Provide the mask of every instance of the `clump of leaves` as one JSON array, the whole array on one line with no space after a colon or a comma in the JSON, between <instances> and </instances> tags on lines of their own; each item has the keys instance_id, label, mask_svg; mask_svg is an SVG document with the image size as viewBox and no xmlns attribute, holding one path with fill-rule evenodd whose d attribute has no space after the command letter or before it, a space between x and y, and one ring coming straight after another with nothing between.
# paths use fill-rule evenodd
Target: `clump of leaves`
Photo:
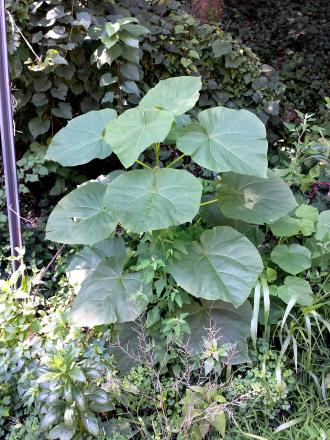
<instances>
[{"instance_id":1,"label":"clump of leaves","mask_svg":"<svg viewBox=\"0 0 330 440\"><path fill-rule=\"evenodd\" d=\"M257 249L245 236L232 227L231 219L259 224L272 223L290 212L297 205L293 195L284 182L267 169L267 143L265 126L255 115L247 111L216 107L200 112L195 121L181 124L182 117L198 100L201 87L200 77L171 77L151 88L138 105L117 117L113 110L104 110L77 117L56 135L48 150L47 158L72 166L90 161L94 157L105 157L114 152L125 167L133 170L113 172L106 176L85 183L61 200L50 216L47 225L47 239L65 243L86 245L69 267L69 271L80 277L78 295L71 312L71 322L79 326L92 326L109 323L120 324L135 320L157 296L162 297L167 283L188 293L188 305L181 308L182 318L191 327L210 320L224 328L226 343L237 344L246 359L246 336L234 324L237 319L242 324L250 320L251 310L247 299L264 267ZM189 156L195 163L221 175L221 180L211 201L202 202L202 184L192 173L177 167L184 156ZM125 234L138 243L148 236L149 246L154 246L158 231L166 233L154 250L161 253L152 263L153 270L143 264L136 264L134 248L126 248L123 238L117 235L118 225L125 230ZM195 228L195 236L182 236L186 228L179 226L198 218L200 206L216 205L218 219L223 215L228 219L212 229ZM161 152L167 145L176 146L182 155L172 161L161 160ZM153 150L152 164L143 163L141 155L152 146ZM191 350L196 352L203 335L197 330ZM166 254L165 243L167 239L167 247L175 246L176 252ZM79 139L83 129L84 143ZM176 231L170 238L170 230ZM161 286L161 277L165 283ZM176 318L175 314L167 318Z\"/></svg>"}]
</instances>

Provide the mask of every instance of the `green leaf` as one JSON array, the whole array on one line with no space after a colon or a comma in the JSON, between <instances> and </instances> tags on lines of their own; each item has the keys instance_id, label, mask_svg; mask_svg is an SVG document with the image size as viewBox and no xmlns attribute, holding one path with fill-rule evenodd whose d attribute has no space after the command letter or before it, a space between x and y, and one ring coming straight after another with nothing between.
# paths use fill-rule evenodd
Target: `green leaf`
<instances>
[{"instance_id":1,"label":"green leaf","mask_svg":"<svg viewBox=\"0 0 330 440\"><path fill-rule=\"evenodd\" d=\"M280 297L287 305L292 298L296 298L296 303L303 306L307 306L311 305L313 301L312 297L313 293L309 283L305 280L297 277L287 276L284 281L284 285L280 286L277 291L279 297Z\"/></svg>"},{"instance_id":2,"label":"green leaf","mask_svg":"<svg viewBox=\"0 0 330 440\"><path fill-rule=\"evenodd\" d=\"M237 308L227 302L219 301L210 301L202 300L201 304L193 303L183 307L182 312L189 314L186 320L190 328L190 333L187 337L187 341L188 349L191 354L200 354L203 350L203 339L207 339L208 329L211 327L217 330L220 338L220 345L225 344L235 345L233 352L229 357L225 358L226 363L234 364L238 364L249 360L247 340L250 332L250 323L252 314L252 310L250 305L247 301Z\"/></svg>"},{"instance_id":3,"label":"green leaf","mask_svg":"<svg viewBox=\"0 0 330 440\"><path fill-rule=\"evenodd\" d=\"M107 238L114 232L118 222L111 213L106 211L104 207L103 200L107 186L98 182L87 182L70 193L61 200L52 212L49 217L46 228L46 239L49 240L69 244L84 244L91 245Z\"/></svg>"},{"instance_id":4,"label":"green leaf","mask_svg":"<svg viewBox=\"0 0 330 440\"><path fill-rule=\"evenodd\" d=\"M293 236L299 234L301 225L301 221L292 217L285 215L278 220L269 226L273 234L278 237L288 237Z\"/></svg>"},{"instance_id":5,"label":"green leaf","mask_svg":"<svg viewBox=\"0 0 330 440\"><path fill-rule=\"evenodd\" d=\"M99 432L99 426L97 417L91 412L84 412L82 413L81 414L81 421L85 429L91 434L96 437L98 436Z\"/></svg>"},{"instance_id":6,"label":"green leaf","mask_svg":"<svg viewBox=\"0 0 330 440\"><path fill-rule=\"evenodd\" d=\"M325 210L327 211L324 211L320 214L318 219L316 235L315 236L317 240L323 241L325 242L330 241L330 210Z\"/></svg>"},{"instance_id":7,"label":"green leaf","mask_svg":"<svg viewBox=\"0 0 330 440\"><path fill-rule=\"evenodd\" d=\"M98 266L102 262L107 258L115 256L120 257L124 257L126 253L124 240L120 237L116 237L114 238L101 241L90 247L86 246L80 251L75 254L66 271L71 284L76 284L80 285L88 275L90 275Z\"/></svg>"},{"instance_id":8,"label":"green leaf","mask_svg":"<svg viewBox=\"0 0 330 440\"><path fill-rule=\"evenodd\" d=\"M40 117L36 117L32 119L31 119L28 124L29 130L33 137L34 138L35 138L40 135L45 133L49 130L50 126L50 120L48 119L41 119Z\"/></svg>"},{"instance_id":9,"label":"green leaf","mask_svg":"<svg viewBox=\"0 0 330 440\"><path fill-rule=\"evenodd\" d=\"M177 142L177 148L184 153L191 156L196 163L215 172L222 172L233 171L237 173L263 177L266 177L267 169L267 143L265 126L257 116L250 112L245 110L235 110L222 107L217 107L205 110L198 114L198 122L193 123L185 128L182 133Z\"/></svg>"},{"instance_id":10,"label":"green leaf","mask_svg":"<svg viewBox=\"0 0 330 440\"><path fill-rule=\"evenodd\" d=\"M92 327L96 325L115 323L120 323L135 320L145 309L151 294L151 285L143 285L143 273L123 273L126 257L110 257L105 261L100 263L96 269L83 282L71 311L70 320L73 325L84 327L85 326Z\"/></svg>"},{"instance_id":11,"label":"green leaf","mask_svg":"<svg viewBox=\"0 0 330 440\"><path fill-rule=\"evenodd\" d=\"M112 151L110 145L105 142L103 138L103 131L109 121L116 118L116 112L110 108L98 111L92 111L77 117L71 121L55 135L48 149L46 157L47 160L52 160L59 163L64 166L74 166L87 163L96 158L103 159L110 155Z\"/></svg>"},{"instance_id":12,"label":"green leaf","mask_svg":"<svg viewBox=\"0 0 330 440\"><path fill-rule=\"evenodd\" d=\"M237 219L256 224L273 223L296 207L296 202L292 192L283 180L275 176L272 172L268 171L268 177L267 179L230 173L227 173L222 176L222 185L218 196L221 210L227 217Z\"/></svg>"},{"instance_id":13,"label":"green leaf","mask_svg":"<svg viewBox=\"0 0 330 440\"><path fill-rule=\"evenodd\" d=\"M303 235L304 236L308 236L312 235L315 231L315 227L314 222L308 219L302 218L300 220L300 230Z\"/></svg>"},{"instance_id":14,"label":"green leaf","mask_svg":"<svg viewBox=\"0 0 330 440\"><path fill-rule=\"evenodd\" d=\"M296 244L286 245L282 244L276 246L273 250L271 254L271 260L275 263L282 269L286 272L295 275L311 267L311 252L306 247Z\"/></svg>"},{"instance_id":15,"label":"green leaf","mask_svg":"<svg viewBox=\"0 0 330 440\"><path fill-rule=\"evenodd\" d=\"M74 437L75 431L70 429L62 423L56 426L52 429L48 435L48 439L51 440L59 440L57 439L66 440L70 440Z\"/></svg>"},{"instance_id":16,"label":"green leaf","mask_svg":"<svg viewBox=\"0 0 330 440\"><path fill-rule=\"evenodd\" d=\"M136 170L130 171L116 178L108 187L104 200L106 207L113 210L120 223L124 228L136 232L143 232L160 229L192 221L198 212L201 198L202 187L198 179L188 172L182 170L156 168L152 170Z\"/></svg>"},{"instance_id":17,"label":"green leaf","mask_svg":"<svg viewBox=\"0 0 330 440\"><path fill-rule=\"evenodd\" d=\"M307 205L303 204L298 207L295 211L295 213L296 217L309 220L314 223L318 220L319 213L317 208Z\"/></svg>"},{"instance_id":18,"label":"green leaf","mask_svg":"<svg viewBox=\"0 0 330 440\"><path fill-rule=\"evenodd\" d=\"M111 121L107 126L105 136L105 140L111 145L113 150L123 164L126 168L130 167L138 158L143 151L154 143L162 142L166 137L170 130L174 119L172 115L168 112L157 109L149 109L145 110L137 107L126 111L115 120Z\"/></svg>"},{"instance_id":19,"label":"green leaf","mask_svg":"<svg viewBox=\"0 0 330 440\"><path fill-rule=\"evenodd\" d=\"M205 231L200 238L200 243L194 242L187 247L187 255L182 255L181 259L173 264L169 271L179 286L196 297L211 300L222 300L231 303L236 307L242 304L249 295L263 269L263 263L257 250L247 238L232 228L224 226Z\"/></svg>"},{"instance_id":20,"label":"green leaf","mask_svg":"<svg viewBox=\"0 0 330 440\"><path fill-rule=\"evenodd\" d=\"M232 44L229 42L224 41L220 39L218 39L211 43L213 53L215 58L218 58L224 55L230 54L232 51Z\"/></svg>"},{"instance_id":21,"label":"green leaf","mask_svg":"<svg viewBox=\"0 0 330 440\"><path fill-rule=\"evenodd\" d=\"M202 86L201 77L185 76L181 76L179 77L175 77L160 81L157 85L148 91L148 92L140 102L139 106L145 109L148 109L153 107L171 112L174 115L180 115L191 109L199 99L199 92Z\"/></svg>"}]
</instances>

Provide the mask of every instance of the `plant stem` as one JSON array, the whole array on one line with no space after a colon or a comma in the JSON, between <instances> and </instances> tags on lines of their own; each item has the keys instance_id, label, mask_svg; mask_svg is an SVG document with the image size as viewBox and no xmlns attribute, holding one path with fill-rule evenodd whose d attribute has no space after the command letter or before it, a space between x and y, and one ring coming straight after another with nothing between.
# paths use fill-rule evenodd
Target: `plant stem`
<instances>
[{"instance_id":1,"label":"plant stem","mask_svg":"<svg viewBox=\"0 0 330 440\"><path fill-rule=\"evenodd\" d=\"M167 165L166 164L166 168L169 168L179 161L182 160L185 155L186 154L182 154Z\"/></svg>"},{"instance_id":2,"label":"plant stem","mask_svg":"<svg viewBox=\"0 0 330 440\"><path fill-rule=\"evenodd\" d=\"M214 199L204 202L203 201L200 205L200 207L210 205L218 202L218 199Z\"/></svg>"},{"instance_id":3,"label":"plant stem","mask_svg":"<svg viewBox=\"0 0 330 440\"><path fill-rule=\"evenodd\" d=\"M138 160L136 160L136 164L137 163L145 168L150 169L151 169L153 168L148 165Z\"/></svg>"},{"instance_id":4,"label":"plant stem","mask_svg":"<svg viewBox=\"0 0 330 440\"><path fill-rule=\"evenodd\" d=\"M155 143L154 148L155 154L156 164L159 168L160 164L160 156L159 158L160 152L160 143Z\"/></svg>"}]
</instances>

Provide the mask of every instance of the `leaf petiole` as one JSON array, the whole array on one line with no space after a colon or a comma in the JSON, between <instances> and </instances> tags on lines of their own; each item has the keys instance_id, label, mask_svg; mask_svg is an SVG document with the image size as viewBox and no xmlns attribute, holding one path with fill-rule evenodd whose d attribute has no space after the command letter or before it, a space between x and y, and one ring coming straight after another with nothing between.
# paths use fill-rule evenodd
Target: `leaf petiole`
<instances>
[{"instance_id":1,"label":"leaf petiole","mask_svg":"<svg viewBox=\"0 0 330 440\"><path fill-rule=\"evenodd\" d=\"M201 207L213 204L218 202L218 199L214 199L204 202L201 203L200 206Z\"/></svg>"},{"instance_id":2,"label":"leaf petiole","mask_svg":"<svg viewBox=\"0 0 330 440\"><path fill-rule=\"evenodd\" d=\"M171 167L176 163L183 159L185 155L186 154L183 154L179 156L167 165L166 164L166 168L170 168Z\"/></svg>"},{"instance_id":3,"label":"leaf petiole","mask_svg":"<svg viewBox=\"0 0 330 440\"><path fill-rule=\"evenodd\" d=\"M136 160L135 162L140 165L147 169L151 169L153 168L148 165L142 162L143 161Z\"/></svg>"}]
</instances>

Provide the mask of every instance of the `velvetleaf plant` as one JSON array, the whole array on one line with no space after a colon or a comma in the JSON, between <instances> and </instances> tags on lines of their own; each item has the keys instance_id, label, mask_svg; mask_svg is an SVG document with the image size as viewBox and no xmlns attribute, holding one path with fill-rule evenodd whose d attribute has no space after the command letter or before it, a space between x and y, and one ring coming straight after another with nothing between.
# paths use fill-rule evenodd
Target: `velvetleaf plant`
<instances>
[{"instance_id":1,"label":"velvetleaf plant","mask_svg":"<svg viewBox=\"0 0 330 440\"><path fill-rule=\"evenodd\" d=\"M228 218L259 225L276 222L296 207L295 197L285 183L267 168L267 143L265 125L252 112L221 107L210 108L199 113L193 123L186 114L197 102L202 84L199 77L182 76L161 81L144 96L137 107L127 110L119 116L111 109L90 112L71 121L54 136L47 153L47 158L67 166L86 163L95 158L104 159L114 152L125 167L128 171L119 170L84 183L61 200L49 216L46 238L61 243L85 245L68 267L71 277L80 279L80 287L71 312L71 320L75 325L86 326L134 321L146 308L152 296L153 280L146 280L142 271L130 270L130 255L121 236L116 235L117 226L142 240L144 234L190 223L198 216L201 206L215 204L220 214ZM187 314L207 320L211 309L219 322L228 326L231 320L234 328L227 339L231 342L246 340L251 309L247 299L263 269L262 259L256 247L241 233L229 226L218 226L203 231L198 240L192 240L178 258L174 258L164 270L179 287L197 299L188 306ZM221 176L218 192L212 200L202 201L202 183L191 173L177 167L185 155L197 164ZM161 160L161 148L173 143L181 154L169 164ZM140 155L148 148L154 148L155 164L154 168L140 160Z\"/></svg>"}]
</instances>

